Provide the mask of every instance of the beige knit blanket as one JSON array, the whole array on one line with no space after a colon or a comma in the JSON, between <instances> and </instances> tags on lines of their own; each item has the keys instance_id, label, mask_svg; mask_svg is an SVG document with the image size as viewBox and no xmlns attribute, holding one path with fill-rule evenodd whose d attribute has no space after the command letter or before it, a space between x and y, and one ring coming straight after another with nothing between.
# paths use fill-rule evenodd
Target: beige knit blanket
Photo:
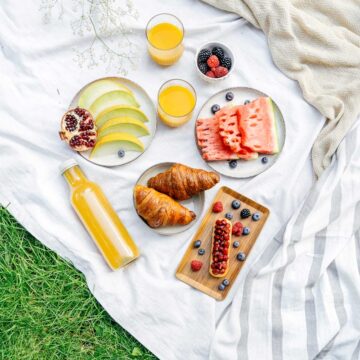
<instances>
[{"instance_id":1,"label":"beige knit blanket","mask_svg":"<svg viewBox=\"0 0 360 360\"><path fill-rule=\"evenodd\" d=\"M202 0L221 9L239 14L266 34L274 62L282 72L292 79L297 80L303 92L304 98L321 112L327 119L324 127L315 141L312 151L312 160L315 173L319 176L328 165L340 142L355 121L360 111L360 0Z\"/></svg>"}]
</instances>

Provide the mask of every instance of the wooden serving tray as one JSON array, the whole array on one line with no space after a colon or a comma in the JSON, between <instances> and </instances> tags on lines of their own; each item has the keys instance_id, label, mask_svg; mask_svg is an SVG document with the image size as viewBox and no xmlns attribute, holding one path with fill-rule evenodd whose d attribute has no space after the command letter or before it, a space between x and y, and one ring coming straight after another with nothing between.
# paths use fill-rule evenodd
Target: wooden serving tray
<instances>
[{"instance_id":1,"label":"wooden serving tray","mask_svg":"<svg viewBox=\"0 0 360 360\"><path fill-rule=\"evenodd\" d=\"M246 261L239 261L236 257L239 252L243 252L248 256L268 217L270 212L267 208L227 187L222 187L216 195L201 223L182 259L176 271L176 277L180 280L201 291L217 300L223 300L225 299L242 267ZM211 251L212 235L213 225L218 218L223 218L228 211L233 214L232 224L239 221L245 226L250 227L250 235L232 236L230 247L230 253L229 270L226 276L220 278L216 278L210 275L209 270ZM240 219L240 211L245 208L248 208L252 214L257 211L261 217L259 221L253 221L251 217L244 219ZM202 268L197 272L192 271L190 264L192 260L199 260L203 262ZM213 204L220 200L224 206L223 212L219 213L212 213ZM194 241L201 240L201 248L205 249L205 254L201 256L197 253L199 249L194 248ZM226 287L222 292L217 288L225 278L230 281L230 285ZM235 199L239 200L241 204L240 208L235 210L231 207L231 203ZM237 249L232 245L234 241L239 241L240 245Z\"/></svg>"}]
</instances>

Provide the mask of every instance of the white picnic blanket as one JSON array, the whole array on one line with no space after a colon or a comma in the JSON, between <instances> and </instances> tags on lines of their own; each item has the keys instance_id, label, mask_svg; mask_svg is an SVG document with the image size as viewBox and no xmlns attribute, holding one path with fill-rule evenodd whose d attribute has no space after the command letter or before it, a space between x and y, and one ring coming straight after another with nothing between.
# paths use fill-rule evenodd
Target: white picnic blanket
<instances>
[{"instance_id":1,"label":"white picnic blanket","mask_svg":"<svg viewBox=\"0 0 360 360\"><path fill-rule=\"evenodd\" d=\"M58 138L59 119L77 90L92 79L117 73L112 64L108 70L101 62L92 68L80 68L74 60L74 48L80 51L88 46L92 36L79 37L71 31L71 24L80 14L74 12L71 0L62 0L62 18L55 17L45 26L42 21L43 14L35 2L17 2L6 0L0 6L0 105L0 200L24 227L45 245L73 263L85 276L91 292L114 319L161 359L312 359L321 354L322 358L357 359L360 351L359 234L352 235L359 227L360 127L357 123L342 144L332 163L315 187L310 158L311 147L324 122L322 116L302 98L300 88L273 65L264 35L238 16L222 12L195 0L159 1L134 0L133 4L140 12L139 21L127 23L134 30L130 38L139 45L139 67L135 70L129 69L128 77L141 84L155 102L159 86L167 79L179 77L192 82L198 94L197 110L208 97L221 89L233 86L247 86L256 88L270 95L280 107L285 117L287 132L285 147L277 163L265 173L249 180L235 180L223 177L220 184L206 193L206 208L220 185L230 186L270 208L271 216L227 299L220 303L174 278L174 272L196 227L173 237L162 237L149 230L137 216L132 203L132 188L139 175L149 166L164 161L176 161L196 167L207 167L198 154L193 135L194 120L179 129L170 129L160 124L153 142L148 151L133 163L114 169L101 168L75 156L89 177L100 184L141 249L142 257L127 268L114 272L110 271L71 209L67 186L58 172L58 163L74 155ZM160 68L148 59L143 31L147 21L153 14L170 11L183 19L186 30L186 51L179 63L166 69ZM213 39L228 43L236 55L237 66L230 78L216 85L209 85L200 79L194 68L194 53L203 42Z\"/></svg>"}]
</instances>

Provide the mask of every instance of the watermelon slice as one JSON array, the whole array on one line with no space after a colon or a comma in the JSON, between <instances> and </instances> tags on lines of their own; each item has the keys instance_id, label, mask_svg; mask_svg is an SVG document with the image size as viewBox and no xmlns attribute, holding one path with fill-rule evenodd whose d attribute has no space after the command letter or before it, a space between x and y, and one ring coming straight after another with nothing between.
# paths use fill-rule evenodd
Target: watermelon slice
<instances>
[{"instance_id":1,"label":"watermelon slice","mask_svg":"<svg viewBox=\"0 0 360 360\"><path fill-rule=\"evenodd\" d=\"M216 117L204 119L198 119L196 122L196 128L197 138L198 144L201 150L203 159L207 161L226 160L237 159L240 157L224 144L219 132L219 123Z\"/></svg>"},{"instance_id":2,"label":"watermelon slice","mask_svg":"<svg viewBox=\"0 0 360 360\"><path fill-rule=\"evenodd\" d=\"M246 160L254 159L258 157L258 153L244 147L241 143L241 137L239 128L238 123L238 111L237 107L232 107L230 108L224 108L216 113L216 118L218 119L219 125L220 135L225 145L231 149L234 152L238 154L239 158Z\"/></svg>"},{"instance_id":3,"label":"watermelon slice","mask_svg":"<svg viewBox=\"0 0 360 360\"><path fill-rule=\"evenodd\" d=\"M279 152L279 146L276 128L276 123L272 101L269 97L261 97L246 105L240 106L237 109L239 117L239 125L241 137L241 145L255 152L266 154L274 154Z\"/></svg>"}]
</instances>

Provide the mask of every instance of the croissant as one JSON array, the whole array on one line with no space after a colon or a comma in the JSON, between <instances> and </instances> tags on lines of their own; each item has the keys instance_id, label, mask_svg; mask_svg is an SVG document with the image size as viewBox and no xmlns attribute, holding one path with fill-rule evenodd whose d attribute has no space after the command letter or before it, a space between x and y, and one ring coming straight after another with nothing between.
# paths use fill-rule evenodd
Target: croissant
<instances>
[{"instance_id":1,"label":"croissant","mask_svg":"<svg viewBox=\"0 0 360 360\"><path fill-rule=\"evenodd\" d=\"M168 195L172 198L178 200L185 200L202 191L210 189L220 180L218 175L214 172L210 172L200 169L196 169L180 164L175 164L168 170L149 179L147 185L152 188L160 192Z\"/></svg>"},{"instance_id":2,"label":"croissant","mask_svg":"<svg viewBox=\"0 0 360 360\"><path fill-rule=\"evenodd\" d=\"M147 222L150 227L155 228L172 225L186 225L195 219L196 214L183 206L168 196L160 193L153 189L140 185L136 185L134 191L134 196L136 209L139 215Z\"/></svg>"}]
</instances>

